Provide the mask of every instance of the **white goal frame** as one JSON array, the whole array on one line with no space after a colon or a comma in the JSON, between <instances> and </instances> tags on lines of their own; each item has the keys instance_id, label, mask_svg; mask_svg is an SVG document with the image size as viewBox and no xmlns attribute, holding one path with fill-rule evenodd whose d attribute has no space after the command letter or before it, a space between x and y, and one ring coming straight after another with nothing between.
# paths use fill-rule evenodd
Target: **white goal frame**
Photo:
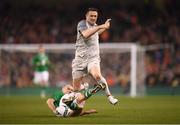
<instances>
[{"instance_id":1,"label":"white goal frame","mask_svg":"<svg viewBox=\"0 0 180 125\"><path fill-rule=\"evenodd\" d=\"M121 53L126 52L130 52L130 63L131 67L130 74L130 96L132 97L136 97L137 95L137 55L138 51L142 51L143 53L143 47L139 46L138 44L132 43L101 43L100 46L100 52L102 53L106 51L106 53L114 51ZM37 52L37 51L39 44L0 44L0 57L1 55L1 50L5 50L16 51L16 50L26 52ZM74 53L75 49L75 44L43 44L43 47L47 50L45 51L49 51L53 50L54 53L57 50L59 52L61 51L67 53Z\"/></svg>"}]
</instances>

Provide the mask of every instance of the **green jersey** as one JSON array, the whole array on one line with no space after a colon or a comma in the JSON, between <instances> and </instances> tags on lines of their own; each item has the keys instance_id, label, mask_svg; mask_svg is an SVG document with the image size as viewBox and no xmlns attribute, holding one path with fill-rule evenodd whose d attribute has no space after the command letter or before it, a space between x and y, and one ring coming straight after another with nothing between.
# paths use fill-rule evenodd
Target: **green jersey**
<instances>
[{"instance_id":1,"label":"green jersey","mask_svg":"<svg viewBox=\"0 0 180 125\"><path fill-rule=\"evenodd\" d=\"M55 107L58 107L59 105L59 103L61 99L64 94L62 91L57 91L57 93L56 91L52 97L55 101L54 102Z\"/></svg>"},{"instance_id":2,"label":"green jersey","mask_svg":"<svg viewBox=\"0 0 180 125\"><path fill-rule=\"evenodd\" d=\"M37 55L33 57L32 63L34 67L35 71L39 72L48 71L49 67L49 60L47 55L43 54L37 54Z\"/></svg>"}]
</instances>

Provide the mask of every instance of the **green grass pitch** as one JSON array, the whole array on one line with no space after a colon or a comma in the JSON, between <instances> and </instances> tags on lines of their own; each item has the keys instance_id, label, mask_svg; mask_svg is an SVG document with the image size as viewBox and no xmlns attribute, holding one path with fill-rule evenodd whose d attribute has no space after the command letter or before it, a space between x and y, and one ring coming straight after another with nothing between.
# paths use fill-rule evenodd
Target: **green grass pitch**
<instances>
[{"instance_id":1,"label":"green grass pitch","mask_svg":"<svg viewBox=\"0 0 180 125\"><path fill-rule=\"evenodd\" d=\"M118 96L120 102L115 106L109 104L105 96L98 95L89 99L86 104L85 109L89 109L92 108L97 109L98 113L85 116L78 117L64 118L59 118L53 115L53 113L47 108L46 101L41 99L37 96L0 96L0 124L45 124L103 124L132 124L136 123L141 124L155 124L153 123L160 124L180 124L180 96L149 96L145 97L133 98L122 96Z\"/></svg>"}]
</instances>

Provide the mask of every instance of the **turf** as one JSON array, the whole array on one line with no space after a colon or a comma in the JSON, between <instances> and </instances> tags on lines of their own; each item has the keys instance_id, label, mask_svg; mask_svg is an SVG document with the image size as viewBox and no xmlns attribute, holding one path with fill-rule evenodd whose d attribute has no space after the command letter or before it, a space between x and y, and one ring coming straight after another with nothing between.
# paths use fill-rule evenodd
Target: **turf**
<instances>
[{"instance_id":1,"label":"turf","mask_svg":"<svg viewBox=\"0 0 180 125\"><path fill-rule=\"evenodd\" d=\"M180 96L152 96L137 98L133 98L122 96L118 97L120 101L116 106L109 104L104 96L95 96L88 100L85 109L89 109L92 108L97 109L98 113L80 117L63 118L59 118L53 115L49 109L47 108L46 101L41 99L37 96L0 96L0 124L45 124L94 124L122 124L120 123L127 124L132 124L136 123L141 124L147 123L145 124L172 124L176 123L176 124L180 123Z\"/></svg>"}]
</instances>

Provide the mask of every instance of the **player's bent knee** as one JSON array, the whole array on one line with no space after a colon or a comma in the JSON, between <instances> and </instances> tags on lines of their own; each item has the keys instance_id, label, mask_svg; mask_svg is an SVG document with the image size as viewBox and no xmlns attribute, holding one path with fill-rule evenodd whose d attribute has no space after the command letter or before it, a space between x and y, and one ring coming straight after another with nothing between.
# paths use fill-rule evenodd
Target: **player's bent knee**
<instances>
[{"instance_id":1,"label":"player's bent knee","mask_svg":"<svg viewBox=\"0 0 180 125\"><path fill-rule=\"evenodd\" d=\"M48 104L52 102L53 101L50 97L46 102Z\"/></svg>"},{"instance_id":2,"label":"player's bent knee","mask_svg":"<svg viewBox=\"0 0 180 125\"><path fill-rule=\"evenodd\" d=\"M49 98L46 102L48 105L50 101L50 100Z\"/></svg>"},{"instance_id":3,"label":"player's bent knee","mask_svg":"<svg viewBox=\"0 0 180 125\"><path fill-rule=\"evenodd\" d=\"M96 81L102 80L101 79L101 75L97 74L94 74L93 76Z\"/></svg>"}]
</instances>

